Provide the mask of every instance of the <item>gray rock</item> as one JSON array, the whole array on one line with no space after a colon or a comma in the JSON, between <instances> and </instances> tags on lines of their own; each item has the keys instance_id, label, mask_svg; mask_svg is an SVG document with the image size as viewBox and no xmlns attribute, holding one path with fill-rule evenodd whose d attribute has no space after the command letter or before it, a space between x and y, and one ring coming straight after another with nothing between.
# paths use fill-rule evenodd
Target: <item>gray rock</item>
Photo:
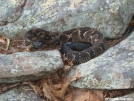
<instances>
[{"instance_id":1,"label":"gray rock","mask_svg":"<svg viewBox=\"0 0 134 101\"><path fill-rule=\"evenodd\" d=\"M134 101L134 91L133 93L122 96L113 98L106 98L106 101Z\"/></svg>"},{"instance_id":2,"label":"gray rock","mask_svg":"<svg viewBox=\"0 0 134 101\"><path fill-rule=\"evenodd\" d=\"M21 15L23 10L23 6L25 5L25 0L10 1L4 2L6 1L0 0L0 25L5 25L9 23L16 22L14 21L18 20Z\"/></svg>"},{"instance_id":3,"label":"gray rock","mask_svg":"<svg viewBox=\"0 0 134 101\"><path fill-rule=\"evenodd\" d=\"M19 2L15 2L10 3L10 1L4 1L4 6L2 0L0 0L1 13L0 14L4 17L0 18L1 23L2 22L7 22L7 24L0 27L1 34L3 34L7 36L8 37L12 37L16 35L17 34L23 34L27 31L33 27L40 27L46 30L53 31L63 31L71 29L77 27L84 27L88 26L95 28L101 32L105 37L114 38L121 37L129 23L131 18L134 13L134 9L133 11L134 5L134 0L111 0L113 1L107 0L55 0L51 1L41 0L22 0L27 2L20 2L21 0L17 1ZM16 11L15 7L19 7L18 12L17 14ZM12 18L12 15L16 17ZM8 20L13 19L12 21ZM12 23L8 23L8 22L12 22ZM15 6L18 5L20 6ZM1 12L4 11L6 12ZM10 12L12 13L7 13Z\"/></svg>"},{"instance_id":4,"label":"gray rock","mask_svg":"<svg viewBox=\"0 0 134 101\"><path fill-rule=\"evenodd\" d=\"M121 89L130 88L134 88L134 32L132 32L130 36L115 46L109 49L101 55L85 63L81 64L75 67L79 70L79 71L82 77L84 78L80 78L79 80L73 82L72 85L73 86L81 88L85 88L100 89ZM69 73L72 75L73 71Z\"/></svg>"},{"instance_id":5,"label":"gray rock","mask_svg":"<svg viewBox=\"0 0 134 101\"><path fill-rule=\"evenodd\" d=\"M28 89L32 89L26 86L23 87L26 89L24 89L21 87L15 88L6 92L2 94L0 94L0 101L46 101L42 99L31 90Z\"/></svg>"},{"instance_id":6,"label":"gray rock","mask_svg":"<svg viewBox=\"0 0 134 101\"><path fill-rule=\"evenodd\" d=\"M51 73L53 73L59 69L63 67L63 65L64 65L60 54L58 50L53 50L51 51L45 51L27 52L21 52L5 55L7 54L0 54L0 65L1 63L0 70L0 83L10 83L26 81L36 80L44 77Z\"/></svg>"}]
</instances>

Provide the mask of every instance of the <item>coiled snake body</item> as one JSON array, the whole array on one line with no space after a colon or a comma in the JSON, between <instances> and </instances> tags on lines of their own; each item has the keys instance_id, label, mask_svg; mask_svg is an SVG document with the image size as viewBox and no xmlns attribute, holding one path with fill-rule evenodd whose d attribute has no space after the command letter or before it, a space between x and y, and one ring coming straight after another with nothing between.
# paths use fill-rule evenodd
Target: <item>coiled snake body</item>
<instances>
[{"instance_id":1,"label":"coiled snake body","mask_svg":"<svg viewBox=\"0 0 134 101\"><path fill-rule=\"evenodd\" d=\"M83 28L75 28L67 31L61 32L52 32L37 28L38 29L32 29L28 31L25 35L25 39L26 45L32 44L34 46L32 47L39 48L43 46L43 45L47 46L56 45L61 45L61 54L65 56L67 60L71 62L75 65L77 65L86 62L95 57L101 54L105 51L105 39L101 33L94 29L89 27L85 27Z\"/></svg>"}]
</instances>

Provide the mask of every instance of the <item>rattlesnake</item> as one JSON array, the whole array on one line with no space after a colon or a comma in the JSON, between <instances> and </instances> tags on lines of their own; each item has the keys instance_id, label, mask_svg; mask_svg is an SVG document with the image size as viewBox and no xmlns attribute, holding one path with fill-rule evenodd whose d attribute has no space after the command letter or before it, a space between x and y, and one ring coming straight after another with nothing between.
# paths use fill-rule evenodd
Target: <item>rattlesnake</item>
<instances>
[{"instance_id":1,"label":"rattlesnake","mask_svg":"<svg viewBox=\"0 0 134 101\"><path fill-rule=\"evenodd\" d=\"M82 28L75 28L67 31L61 32L52 32L37 28L32 29L26 32L25 37L26 46L27 45L32 44L34 48L39 48L45 45L46 46L57 45L61 45L61 54L65 56L65 57L68 62L72 62L75 66L76 65L86 62L95 57L101 54L105 51L105 39L101 33L94 29L89 27L84 27Z\"/></svg>"}]
</instances>

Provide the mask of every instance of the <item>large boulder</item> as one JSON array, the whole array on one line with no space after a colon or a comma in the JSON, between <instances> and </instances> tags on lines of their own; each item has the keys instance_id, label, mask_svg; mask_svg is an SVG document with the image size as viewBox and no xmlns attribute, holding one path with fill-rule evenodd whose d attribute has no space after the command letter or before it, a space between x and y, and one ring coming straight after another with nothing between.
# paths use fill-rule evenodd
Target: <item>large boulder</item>
<instances>
[{"instance_id":1,"label":"large boulder","mask_svg":"<svg viewBox=\"0 0 134 101\"><path fill-rule=\"evenodd\" d=\"M62 68L64 64L63 63L61 56L58 50L52 50L50 51L46 51L28 52L20 52L12 54L4 55L6 54L0 54L0 83L13 83L17 82L30 81L37 80L49 75L49 74L53 73Z\"/></svg>"},{"instance_id":2,"label":"large boulder","mask_svg":"<svg viewBox=\"0 0 134 101\"><path fill-rule=\"evenodd\" d=\"M130 36L115 46L109 49L101 55L85 63L81 64L75 67L79 70L79 71L81 75L84 78L80 78L79 80L73 82L72 85L73 86L81 88L85 88L100 89L121 89L134 88L134 32L132 32ZM71 70L70 75L74 72L72 71Z\"/></svg>"},{"instance_id":3,"label":"large boulder","mask_svg":"<svg viewBox=\"0 0 134 101\"><path fill-rule=\"evenodd\" d=\"M102 32L105 37L114 38L121 37L127 27L134 12L133 7L134 9L134 0L46 0L26 0L6 1L0 0L0 10L1 8L0 15L0 34L4 34L8 37L12 37L16 35L16 34L20 34L22 35L27 31L33 27L38 27L51 31L63 31L71 29L77 27L84 27L89 26L95 28L101 32Z\"/></svg>"},{"instance_id":4,"label":"large boulder","mask_svg":"<svg viewBox=\"0 0 134 101\"><path fill-rule=\"evenodd\" d=\"M20 85L19 87L17 87L2 94L0 94L0 101L46 101L42 99L36 94L31 90L26 90L28 89L32 89L26 86L25 85L23 89Z\"/></svg>"}]
</instances>

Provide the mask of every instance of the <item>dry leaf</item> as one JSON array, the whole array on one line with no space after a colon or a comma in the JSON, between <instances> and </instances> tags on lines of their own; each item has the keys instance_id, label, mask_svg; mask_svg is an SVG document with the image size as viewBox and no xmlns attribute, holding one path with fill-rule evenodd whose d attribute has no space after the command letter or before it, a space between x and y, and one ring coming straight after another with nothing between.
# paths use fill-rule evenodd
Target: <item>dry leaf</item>
<instances>
[{"instance_id":1,"label":"dry leaf","mask_svg":"<svg viewBox=\"0 0 134 101\"><path fill-rule=\"evenodd\" d=\"M48 98L46 99L49 99L51 101L59 101L56 97L56 95L55 97L51 91L51 87L47 85L48 84L44 82L42 85L43 89L44 90L42 90L44 95L43 96Z\"/></svg>"},{"instance_id":2,"label":"dry leaf","mask_svg":"<svg viewBox=\"0 0 134 101\"><path fill-rule=\"evenodd\" d=\"M91 90L94 94L98 96L102 101L104 100L104 96L103 91L105 90L93 90L95 89Z\"/></svg>"},{"instance_id":3,"label":"dry leaf","mask_svg":"<svg viewBox=\"0 0 134 101\"><path fill-rule=\"evenodd\" d=\"M4 37L0 37L0 43L1 43L5 44L6 42L5 38Z\"/></svg>"},{"instance_id":4,"label":"dry leaf","mask_svg":"<svg viewBox=\"0 0 134 101\"><path fill-rule=\"evenodd\" d=\"M36 94L38 94L41 98L45 99L45 98L49 100L50 101L59 101L56 97L55 98L51 92L51 89L44 80L43 78L42 80L40 80L36 83L30 82L28 83L29 85L33 90Z\"/></svg>"},{"instance_id":5,"label":"dry leaf","mask_svg":"<svg viewBox=\"0 0 134 101\"><path fill-rule=\"evenodd\" d=\"M98 99L100 98L89 90L83 89L78 89L74 91L73 94L73 100L71 101L101 101L101 99Z\"/></svg>"},{"instance_id":6,"label":"dry leaf","mask_svg":"<svg viewBox=\"0 0 134 101\"><path fill-rule=\"evenodd\" d=\"M74 80L78 79L82 77L76 68L72 68L74 69L74 76L70 77L67 78L67 81L69 82L76 81Z\"/></svg>"},{"instance_id":7,"label":"dry leaf","mask_svg":"<svg viewBox=\"0 0 134 101\"><path fill-rule=\"evenodd\" d=\"M6 42L7 42L6 46L6 50L8 50L10 45L10 39L6 37Z\"/></svg>"},{"instance_id":8,"label":"dry leaf","mask_svg":"<svg viewBox=\"0 0 134 101\"><path fill-rule=\"evenodd\" d=\"M64 97L64 101L72 101L72 96L73 98L71 91L69 95L68 93L68 95Z\"/></svg>"},{"instance_id":9,"label":"dry leaf","mask_svg":"<svg viewBox=\"0 0 134 101\"><path fill-rule=\"evenodd\" d=\"M81 77L78 71L78 70L75 69L75 72L74 76L70 77L67 77L66 82L63 83L60 90L56 91L57 90L52 89L52 92L54 96L60 99L64 98L64 96L70 83L75 80L79 78L80 77Z\"/></svg>"},{"instance_id":10,"label":"dry leaf","mask_svg":"<svg viewBox=\"0 0 134 101\"><path fill-rule=\"evenodd\" d=\"M59 77L59 75L57 74L52 75L54 76L50 76L46 79L42 79L36 82L32 82L26 83L32 88L34 92L40 96L40 97L45 99L45 98L50 101L59 101L64 99L65 95L68 90L69 84L73 81L79 78L80 77L80 73L79 75L78 70L75 69L75 71L74 76L70 77L66 77L62 76L64 77ZM57 79L60 79L61 80L66 82L62 82ZM59 73L64 73L62 72L61 72ZM50 79L55 79L53 80ZM56 83L55 81L56 79ZM56 84L53 84L54 83Z\"/></svg>"},{"instance_id":11,"label":"dry leaf","mask_svg":"<svg viewBox=\"0 0 134 101\"><path fill-rule=\"evenodd\" d=\"M64 67L64 71L69 71L72 67L73 66L65 65L64 65L63 69Z\"/></svg>"},{"instance_id":12,"label":"dry leaf","mask_svg":"<svg viewBox=\"0 0 134 101\"><path fill-rule=\"evenodd\" d=\"M10 40L6 37L2 37L4 36L0 37L0 49L3 50L8 50L10 42Z\"/></svg>"}]
</instances>

